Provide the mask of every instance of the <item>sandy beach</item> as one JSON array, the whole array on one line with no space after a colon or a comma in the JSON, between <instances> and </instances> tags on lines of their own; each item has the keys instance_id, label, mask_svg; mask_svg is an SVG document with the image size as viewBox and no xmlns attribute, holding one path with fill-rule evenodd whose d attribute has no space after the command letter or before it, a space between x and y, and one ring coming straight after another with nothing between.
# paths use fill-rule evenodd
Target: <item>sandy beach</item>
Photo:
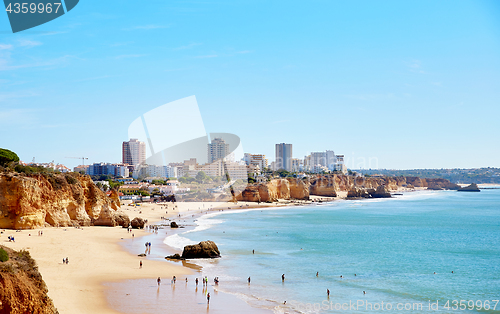
<instances>
[{"instance_id":1,"label":"sandy beach","mask_svg":"<svg viewBox=\"0 0 500 314\"><path fill-rule=\"evenodd\" d=\"M15 250L28 250L37 263L41 274L49 289L48 293L60 313L122 313L113 309L106 298L106 290L110 288L104 284L128 280L149 279L155 284L157 276L163 277L168 283L172 276L182 277L191 276L196 273L194 269L170 262L145 258L136 256L144 251L133 254L124 249L123 243L134 241L144 246L141 237L151 233L146 230L133 229L130 234L125 228L117 227L93 227L69 228L48 228L17 231L13 230L4 230L0 237L0 243ZM260 204L240 202L236 204L217 202L209 203L191 202L163 205L147 204L137 207L122 205L122 210L129 215L131 219L138 217L148 219L148 225L160 221L162 217L173 219L183 216L190 216L213 210L236 209L242 208L287 206L294 204L289 202L280 204L272 203L264 203ZM15 242L8 242L8 236L15 236ZM63 265L63 259L67 257L70 263ZM143 267L138 266L142 259ZM44 232L42 236L38 235L40 231ZM246 306L243 302L237 306Z\"/></svg>"},{"instance_id":2,"label":"sandy beach","mask_svg":"<svg viewBox=\"0 0 500 314\"><path fill-rule=\"evenodd\" d=\"M13 230L4 230L0 237L0 243L15 250L28 250L37 263L41 274L49 289L48 293L60 313L124 313L116 310L116 301L113 306L107 297L121 294L115 291L108 291L111 283L139 280L150 280L154 285L157 277L162 277L169 285L171 276L194 278L197 273L196 265L185 262L181 263L167 262L160 255L139 258L138 254L144 253L144 241L140 238L151 234L150 230L134 229L130 232L122 227L89 227L77 228L70 227L66 228L47 228L17 231ZM298 206L320 201L324 202L331 201L347 196L342 194L335 198L330 197L312 196L310 201L285 200L269 203L239 202L235 203L215 202L186 202L155 204L145 203L140 206L131 206L127 203L122 203L122 211L128 214L131 220L136 217L147 219L149 224L161 223L168 224L170 220L178 220L182 226L184 220L188 221L200 215L215 211L270 207ZM225 296L225 304L231 303L230 308L248 307L246 311L253 313L260 313L260 309L255 309L233 296ZM176 230L165 227L158 238L164 239L165 233L171 234ZM199 305L199 296L192 294L192 302ZM8 236L14 236L17 242L8 242ZM63 265L63 259L67 257L70 263ZM144 267L139 268L141 260ZM42 236L38 235L40 231L44 232ZM171 251L170 254L182 252ZM211 312L216 311L212 305ZM152 250L155 254L155 245ZM122 296L129 295L123 292Z\"/></svg>"}]
</instances>

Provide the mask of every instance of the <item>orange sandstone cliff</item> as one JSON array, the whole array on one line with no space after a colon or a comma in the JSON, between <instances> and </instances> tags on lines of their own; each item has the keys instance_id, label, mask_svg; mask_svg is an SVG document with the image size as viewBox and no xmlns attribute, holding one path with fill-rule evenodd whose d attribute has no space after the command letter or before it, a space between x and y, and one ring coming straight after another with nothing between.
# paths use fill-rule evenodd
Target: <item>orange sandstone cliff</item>
<instances>
[{"instance_id":1,"label":"orange sandstone cliff","mask_svg":"<svg viewBox=\"0 0 500 314\"><path fill-rule=\"evenodd\" d=\"M37 267L35 262L31 257L28 251L23 251L17 252L5 247L0 246L0 251L8 254L10 260L2 262L0 259L0 313L27 313L50 314L57 314L58 312L53 303L47 294L48 290Z\"/></svg>"},{"instance_id":2,"label":"orange sandstone cliff","mask_svg":"<svg viewBox=\"0 0 500 314\"><path fill-rule=\"evenodd\" d=\"M129 218L119 210L120 204L116 197L111 198L94 185L90 177L76 173L62 174L36 174L28 175L16 173L2 173L0 177L0 228L19 229L30 229L48 226L88 226L92 225L109 226L123 225L128 226Z\"/></svg>"},{"instance_id":3,"label":"orange sandstone cliff","mask_svg":"<svg viewBox=\"0 0 500 314\"><path fill-rule=\"evenodd\" d=\"M445 179L425 179L417 177L359 177L344 175L331 174L329 175L319 175L305 179L292 178L280 179L274 179L266 183L250 184L237 196L237 200L243 201L260 202L272 202L282 199L288 200L293 199L308 200L310 195L336 197L338 192L348 192L348 197L390 197L389 191L397 191L404 188L408 189L412 189L416 187L437 190L449 189L456 190L460 187Z\"/></svg>"}]
</instances>

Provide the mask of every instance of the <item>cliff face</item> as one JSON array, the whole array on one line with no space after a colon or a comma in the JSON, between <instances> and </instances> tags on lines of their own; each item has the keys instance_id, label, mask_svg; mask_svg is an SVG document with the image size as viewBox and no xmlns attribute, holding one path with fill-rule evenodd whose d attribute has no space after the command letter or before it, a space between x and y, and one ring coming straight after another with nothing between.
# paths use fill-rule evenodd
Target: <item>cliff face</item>
<instances>
[{"instance_id":1,"label":"cliff face","mask_svg":"<svg viewBox=\"0 0 500 314\"><path fill-rule=\"evenodd\" d=\"M309 199L309 182L294 178L288 178L286 179L274 179L269 182L249 185L237 196L237 200L241 201L262 202L273 202L279 199Z\"/></svg>"},{"instance_id":2,"label":"cliff face","mask_svg":"<svg viewBox=\"0 0 500 314\"><path fill-rule=\"evenodd\" d=\"M122 213L117 213L120 203L116 199L112 199L94 185L90 177L73 173L69 174L35 175L23 175L15 173L0 174L0 228L19 229L30 229L42 227L46 224L53 226L71 226L76 225L85 226L94 225L113 226L117 225L125 220Z\"/></svg>"},{"instance_id":3,"label":"cliff face","mask_svg":"<svg viewBox=\"0 0 500 314\"><path fill-rule=\"evenodd\" d=\"M3 249L8 253L10 259L5 262L0 262L0 313L27 313L54 314L59 313L54 306L52 301L47 294L48 290L37 268L36 264L27 251L16 252L10 249L0 246Z\"/></svg>"},{"instance_id":4,"label":"cliff face","mask_svg":"<svg viewBox=\"0 0 500 314\"><path fill-rule=\"evenodd\" d=\"M336 197L338 191L348 192L348 197L390 197L389 191L396 191L401 188L409 188L420 187L435 190L448 189L457 190L459 186L450 182L445 179L424 179L417 177L357 177L345 175L334 175L318 175L307 180L303 180L294 178L280 179L274 179L269 182L250 185L239 195L237 196L237 200L244 201L251 201L272 202L281 199L299 199L303 200L308 199L310 195Z\"/></svg>"}]
</instances>

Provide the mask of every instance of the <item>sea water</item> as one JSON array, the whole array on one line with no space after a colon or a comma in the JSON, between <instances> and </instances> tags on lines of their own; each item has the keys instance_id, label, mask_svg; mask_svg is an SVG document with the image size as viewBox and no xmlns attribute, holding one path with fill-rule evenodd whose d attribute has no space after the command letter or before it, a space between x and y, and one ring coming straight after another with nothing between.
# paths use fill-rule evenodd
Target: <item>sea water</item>
<instances>
[{"instance_id":1,"label":"sea water","mask_svg":"<svg viewBox=\"0 0 500 314\"><path fill-rule=\"evenodd\" d=\"M203 276L207 276L211 282L216 275L220 281L217 289L235 294L253 306L272 309L277 313L367 313L383 311L424 313L493 312L500 313L500 304L496 304L500 298L500 190L491 189L480 192L433 191L413 192L390 199L339 201L311 206L219 212L207 214L197 220L198 228L165 239L165 243L180 248L184 245L212 239L218 246L222 255L221 259L196 261L203 267Z\"/></svg>"}]
</instances>

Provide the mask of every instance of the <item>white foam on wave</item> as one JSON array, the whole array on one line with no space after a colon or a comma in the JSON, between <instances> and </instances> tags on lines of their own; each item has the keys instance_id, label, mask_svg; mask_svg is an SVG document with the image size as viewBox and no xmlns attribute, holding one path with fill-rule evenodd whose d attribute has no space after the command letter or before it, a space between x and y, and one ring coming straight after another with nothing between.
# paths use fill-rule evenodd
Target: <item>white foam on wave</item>
<instances>
[{"instance_id":1,"label":"white foam on wave","mask_svg":"<svg viewBox=\"0 0 500 314\"><path fill-rule=\"evenodd\" d=\"M166 237L163 242L165 244L171 247L182 250L185 247L183 246L190 245L198 243L178 234L174 234L174 235Z\"/></svg>"},{"instance_id":2,"label":"white foam on wave","mask_svg":"<svg viewBox=\"0 0 500 314\"><path fill-rule=\"evenodd\" d=\"M185 232L183 234L205 230L211 228L216 225L223 223L226 220L218 219L214 219L212 218L219 215L219 213L211 213L205 215L198 218L195 222L197 226L193 229Z\"/></svg>"}]
</instances>

